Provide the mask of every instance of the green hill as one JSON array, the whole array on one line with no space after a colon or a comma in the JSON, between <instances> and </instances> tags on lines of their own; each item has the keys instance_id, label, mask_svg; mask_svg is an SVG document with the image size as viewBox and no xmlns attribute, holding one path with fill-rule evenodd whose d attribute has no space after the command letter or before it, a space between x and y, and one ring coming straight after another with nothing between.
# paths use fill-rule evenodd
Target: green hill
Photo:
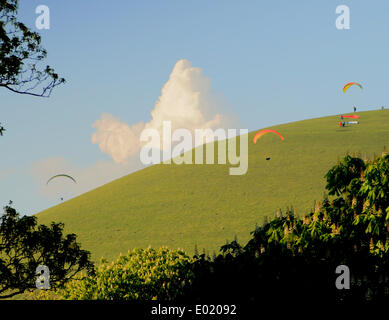
<instances>
[{"instance_id":1,"label":"green hill","mask_svg":"<svg viewBox=\"0 0 389 320\"><path fill-rule=\"evenodd\" d=\"M277 130L285 137L284 142L275 134L266 134L255 144L251 143L255 132L249 133L249 162L247 175L235 176L228 175L231 165L155 165L121 178L38 214L39 223L65 222L65 232L75 232L84 249L91 250L93 259L97 260L101 257L111 259L133 247L159 246L164 245L174 248L181 248L192 254L196 243L200 253L204 247L210 254L236 235L241 243L247 241L256 223L262 223L264 216L273 217L278 207L284 209L289 206L293 206L298 214L303 214L312 208L314 200L322 200L325 185L324 174L340 159L348 153L359 153L363 156L372 157L375 153L380 155L385 145L389 143L389 110L358 112L361 117L360 124L342 128L338 126L339 116L332 116L278 125L270 128Z\"/></svg>"}]
</instances>

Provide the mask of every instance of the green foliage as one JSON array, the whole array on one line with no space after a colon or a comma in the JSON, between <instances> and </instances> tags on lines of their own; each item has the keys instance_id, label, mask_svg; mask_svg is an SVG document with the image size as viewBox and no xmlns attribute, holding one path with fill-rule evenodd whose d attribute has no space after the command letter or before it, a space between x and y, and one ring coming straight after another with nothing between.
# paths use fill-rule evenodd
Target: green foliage
<instances>
[{"instance_id":1,"label":"green foliage","mask_svg":"<svg viewBox=\"0 0 389 320\"><path fill-rule=\"evenodd\" d=\"M44 265L48 267L50 272L50 287L54 289L61 286L78 273L84 271L93 272L93 264L89 261L90 253L81 249L74 234L63 235L63 224L52 223L50 227L43 225L37 225L37 217L29 216L20 217L16 210L6 205L4 214L0 218L0 298L7 298L24 292L28 290L36 288L36 268L40 265Z\"/></svg>"},{"instance_id":2,"label":"green foliage","mask_svg":"<svg viewBox=\"0 0 389 320\"><path fill-rule=\"evenodd\" d=\"M326 188L329 192L330 195L338 195L347 191L351 191L348 188L353 180L359 181L360 176L362 171L365 170L365 164L363 160L359 158L354 158L348 155L344 158L343 162L334 167L326 174L327 182Z\"/></svg>"},{"instance_id":3,"label":"green foliage","mask_svg":"<svg viewBox=\"0 0 389 320\"><path fill-rule=\"evenodd\" d=\"M278 216L253 232L253 237L243 248L235 240L222 247L221 253L212 261L202 254L192 265L192 270L195 276L185 294L187 298L198 300L214 296L225 298L252 299L291 299L285 293L292 289L296 298L304 300L337 301L347 300L356 301L374 300L383 302L389 298L389 186L388 182L389 168L389 155L365 162L358 158L347 156L326 174L328 191L332 198L325 197L322 203L316 202L313 211L301 218L296 216L292 210L288 210L283 216L280 210ZM350 268L352 277L351 284L352 290L337 290L334 285L336 277L335 270L337 266L343 264Z\"/></svg>"},{"instance_id":4,"label":"green foliage","mask_svg":"<svg viewBox=\"0 0 389 320\"><path fill-rule=\"evenodd\" d=\"M84 299L125 300L150 300L154 299L163 300L173 300L182 293L182 288L191 280L191 274L187 265L192 261L183 251L177 250L171 250L165 247L162 247L156 250L151 248L143 249L136 249L129 251L127 255L120 255L116 261L109 263L103 260L100 266L98 267L95 275L79 278L67 283L65 287L55 292L57 298L73 300ZM38 297L42 299L52 299L53 297L49 291L45 293L41 293Z\"/></svg>"}]
</instances>

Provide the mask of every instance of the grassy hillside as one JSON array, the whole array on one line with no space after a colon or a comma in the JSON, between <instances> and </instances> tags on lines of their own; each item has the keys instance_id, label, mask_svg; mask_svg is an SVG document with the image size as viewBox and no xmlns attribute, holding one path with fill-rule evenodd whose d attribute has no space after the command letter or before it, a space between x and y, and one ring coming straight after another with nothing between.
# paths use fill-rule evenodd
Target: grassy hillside
<instances>
[{"instance_id":1,"label":"grassy hillside","mask_svg":"<svg viewBox=\"0 0 389 320\"><path fill-rule=\"evenodd\" d=\"M389 142L389 109L357 113L361 116L360 124L342 128L338 126L339 116L333 116L296 122L272 127L286 138L282 142L276 134L266 134L255 145L251 142L255 132L249 133L249 165L247 174L240 176L229 176L230 165L156 165L124 177L38 214L40 224L54 221L64 221L66 231L76 233L84 248L91 251L93 259L98 260L101 256L111 259L133 247L159 246L166 245L172 248L182 248L192 254L196 243L200 252L204 247L210 254L236 235L239 241L244 242L248 239L256 223L261 224L265 215L272 217L278 208L294 207L299 215L307 212L313 205L313 200L322 200L325 183L323 175L341 158L347 153L357 152L372 157L374 153L379 154ZM268 155L272 160L265 161Z\"/></svg>"}]
</instances>

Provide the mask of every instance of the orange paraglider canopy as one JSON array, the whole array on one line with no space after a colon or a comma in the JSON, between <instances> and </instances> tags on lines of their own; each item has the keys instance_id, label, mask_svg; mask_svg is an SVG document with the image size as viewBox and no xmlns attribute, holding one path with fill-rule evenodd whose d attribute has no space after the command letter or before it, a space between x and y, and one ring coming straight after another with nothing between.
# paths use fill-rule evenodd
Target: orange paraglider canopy
<instances>
[{"instance_id":1,"label":"orange paraglider canopy","mask_svg":"<svg viewBox=\"0 0 389 320\"><path fill-rule=\"evenodd\" d=\"M262 130L257 133L256 134L253 139L253 143L257 143L255 142L264 135L268 133L272 133L271 132L276 134L282 139L280 140L284 140L284 137L278 132L274 130L268 129L264 130Z\"/></svg>"}]
</instances>

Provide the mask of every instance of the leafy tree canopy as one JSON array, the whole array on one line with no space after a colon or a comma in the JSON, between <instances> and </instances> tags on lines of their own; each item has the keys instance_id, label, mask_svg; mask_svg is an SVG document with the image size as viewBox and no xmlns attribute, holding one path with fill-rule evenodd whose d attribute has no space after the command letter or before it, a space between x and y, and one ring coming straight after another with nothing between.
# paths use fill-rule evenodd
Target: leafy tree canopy
<instances>
[{"instance_id":1,"label":"leafy tree canopy","mask_svg":"<svg viewBox=\"0 0 389 320\"><path fill-rule=\"evenodd\" d=\"M37 277L36 270L39 265L46 265L49 269L49 287L54 289L62 286L80 272L84 270L91 274L94 272L94 267L90 260L90 252L82 250L76 240L76 234L71 234L63 235L63 229L64 225L61 223L52 223L50 227L43 225L37 225L37 218L34 216L26 216L20 217L16 210L9 206L4 207L4 213L0 218L0 298L7 298L24 292L30 289L36 289L36 281Z\"/></svg>"},{"instance_id":2,"label":"leafy tree canopy","mask_svg":"<svg viewBox=\"0 0 389 320\"><path fill-rule=\"evenodd\" d=\"M371 161L365 161L357 157L347 156L326 174L328 196L321 202L316 202L311 212L303 217L296 216L292 208L283 213L279 210L276 217L254 231L252 239L243 247L235 240L223 246L219 255L213 259L201 254L193 265L194 281L190 286L187 296L192 299L198 299L215 296L223 298L258 299L314 299L319 301L332 300L364 301L368 300L383 301L389 297L389 155L384 154ZM335 286L336 275L335 270L338 265L345 265L350 268L352 290L338 290Z\"/></svg>"},{"instance_id":3,"label":"leafy tree canopy","mask_svg":"<svg viewBox=\"0 0 389 320\"><path fill-rule=\"evenodd\" d=\"M187 265L193 260L180 250L173 250L163 247L156 250L149 247L146 249L134 249L125 255L120 255L117 260L110 263L102 260L94 275L85 277L81 280L78 278L68 282L64 287L54 291L41 291L32 295L39 299L100 300L174 300L181 295L185 283L190 282L191 276L190 269Z\"/></svg>"}]
</instances>

